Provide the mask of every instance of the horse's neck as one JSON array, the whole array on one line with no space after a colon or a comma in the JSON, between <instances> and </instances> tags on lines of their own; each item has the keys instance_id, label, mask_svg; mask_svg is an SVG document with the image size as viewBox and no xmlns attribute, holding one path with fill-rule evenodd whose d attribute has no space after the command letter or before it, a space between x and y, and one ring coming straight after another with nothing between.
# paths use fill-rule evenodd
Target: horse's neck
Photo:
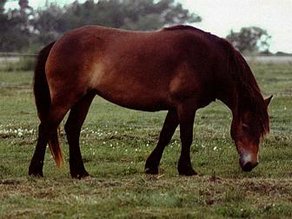
<instances>
[{"instance_id":1,"label":"horse's neck","mask_svg":"<svg viewBox=\"0 0 292 219\"><path fill-rule=\"evenodd\" d=\"M227 82L227 86L223 89L223 92L216 98L218 99L224 103L231 111L233 115L233 117L237 117L239 116L239 112L240 96L241 95L237 88L236 84L230 82L229 85Z\"/></svg>"},{"instance_id":2,"label":"horse's neck","mask_svg":"<svg viewBox=\"0 0 292 219\"><path fill-rule=\"evenodd\" d=\"M246 111L252 110L253 105L249 104L251 103L245 104L255 97L256 94L259 93L259 89L254 77L249 66L239 52L238 52L231 47L230 44L225 44L227 53L222 55L222 58L218 64L219 67L215 73L215 83L217 98L227 105L230 110L232 111L233 115L239 118L241 113L243 113L243 110Z\"/></svg>"}]
</instances>

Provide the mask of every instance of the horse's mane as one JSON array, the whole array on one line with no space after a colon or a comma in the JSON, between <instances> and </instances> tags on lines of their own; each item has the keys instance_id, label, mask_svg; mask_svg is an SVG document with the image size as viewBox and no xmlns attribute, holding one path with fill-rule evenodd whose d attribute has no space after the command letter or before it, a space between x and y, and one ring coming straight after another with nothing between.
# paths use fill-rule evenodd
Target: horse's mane
<instances>
[{"instance_id":1,"label":"horse's mane","mask_svg":"<svg viewBox=\"0 0 292 219\"><path fill-rule=\"evenodd\" d=\"M203 30L196 28L192 26L186 25L174 25L176 26L172 26L163 28L163 30L168 31L174 31L178 30L185 31L191 31L204 35L204 37L214 40L221 40L221 38L217 36L212 34L213 33L203 31Z\"/></svg>"},{"instance_id":2,"label":"horse's mane","mask_svg":"<svg viewBox=\"0 0 292 219\"><path fill-rule=\"evenodd\" d=\"M269 117L267 111L267 107L264 99L261 93L260 89L252 72L246 61L240 53L234 49L232 45L225 41L226 44L229 44L228 53L229 68L229 72L232 76L232 77L236 84L239 98L238 103L239 113L247 109L254 113L257 116L258 122L255 121L255 124L260 131L261 136L263 136L269 132Z\"/></svg>"},{"instance_id":3,"label":"horse's mane","mask_svg":"<svg viewBox=\"0 0 292 219\"><path fill-rule=\"evenodd\" d=\"M205 32L204 31L199 29L192 26L186 25L174 25L176 26L164 27L163 30L171 30L169 31L174 30L193 30L201 32Z\"/></svg>"}]
</instances>

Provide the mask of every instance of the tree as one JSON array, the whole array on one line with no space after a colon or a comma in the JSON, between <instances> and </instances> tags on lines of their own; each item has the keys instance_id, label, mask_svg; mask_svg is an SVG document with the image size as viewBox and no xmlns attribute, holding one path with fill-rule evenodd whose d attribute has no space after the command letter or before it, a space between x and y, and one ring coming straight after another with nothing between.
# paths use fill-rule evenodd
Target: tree
<instances>
[{"instance_id":1,"label":"tree","mask_svg":"<svg viewBox=\"0 0 292 219\"><path fill-rule=\"evenodd\" d=\"M269 45L270 47L269 41L271 37L267 32L267 31L259 27L244 27L238 32L234 32L232 29L229 35L227 35L226 39L233 44L233 46L241 52L244 53L258 53L264 51L266 52L269 51Z\"/></svg>"},{"instance_id":2,"label":"tree","mask_svg":"<svg viewBox=\"0 0 292 219\"><path fill-rule=\"evenodd\" d=\"M161 1L153 0L100 0L96 3L92 0L87 0L86 2L82 3L75 2L67 6L62 10L58 9L57 6L50 6L46 11L39 11L38 15L38 19L36 19L36 27L42 32L44 21L49 24L50 31L54 32L61 33L74 28L89 24L94 24L128 29L143 30L150 30L159 28L165 25L190 22L189 23L202 21L200 17L191 13L186 9L183 8L181 4L177 4L174 0L159 0ZM44 26L48 29L48 24ZM59 12L55 15L57 10Z\"/></svg>"},{"instance_id":3,"label":"tree","mask_svg":"<svg viewBox=\"0 0 292 219\"><path fill-rule=\"evenodd\" d=\"M35 11L28 5L28 0L19 0L20 9L16 10L4 11L4 5L7 0L0 0L0 51L18 51L26 49L34 45L44 45L56 39L65 32L72 29L85 25L92 24L101 25L119 28L142 30L151 30L160 28L166 25L200 22L201 18L197 15L190 12L174 0L100 0L96 2L93 0L88 0L83 3L75 2L62 8L53 4L46 8Z\"/></svg>"},{"instance_id":4,"label":"tree","mask_svg":"<svg viewBox=\"0 0 292 219\"><path fill-rule=\"evenodd\" d=\"M7 0L0 0L0 51L20 51L26 49L30 46L33 26L31 24L31 20L33 17L32 12L33 12L32 8L28 6L28 1L24 1L20 10L16 10L16 9L5 12L4 6Z\"/></svg>"},{"instance_id":5,"label":"tree","mask_svg":"<svg viewBox=\"0 0 292 219\"><path fill-rule=\"evenodd\" d=\"M0 0L0 15L2 15L3 14L5 10L4 7L6 3L7 0Z\"/></svg>"},{"instance_id":6,"label":"tree","mask_svg":"<svg viewBox=\"0 0 292 219\"><path fill-rule=\"evenodd\" d=\"M44 10L40 10L40 9L36 12L36 16L33 24L36 31L36 35L37 39L36 38L37 43L44 45L49 43L55 40L63 33L66 28L66 19L63 18L65 12L65 8L64 10L56 5L52 4Z\"/></svg>"},{"instance_id":7,"label":"tree","mask_svg":"<svg viewBox=\"0 0 292 219\"><path fill-rule=\"evenodd\" d=\"M128 15L124 18L124 22L121 26L122 28L140 30L151 30L160 28L165 25L189 23L200 22L202 18L190 12L182 7L182 5L177 3L173 0L163 0L159 1L149 0L124 0L124 12Z\"/></svg>"}]
</instances>

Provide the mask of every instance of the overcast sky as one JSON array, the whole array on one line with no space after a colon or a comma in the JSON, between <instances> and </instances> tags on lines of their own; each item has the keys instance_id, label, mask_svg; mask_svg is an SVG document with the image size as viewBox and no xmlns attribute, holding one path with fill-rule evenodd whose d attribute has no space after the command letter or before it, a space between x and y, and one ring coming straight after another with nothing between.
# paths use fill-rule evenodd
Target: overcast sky
<instances>
[{"instance_id":1,"label":"overcast sky","mask_svg":"<svg viewBox=\"0 0 292 219\"><path fill-rule=\"evenodd\" d=\"M229 33L231 29L237 31L244 26L258 26L267 30L272 37L270 48L272 52L281 51L292 53L292 0L179 0L183 5L190 10L198 14L202 17L203 21L194 25L223 37L224 37Z\"/></svg>"},{"instance_id":2,"label":"overcast sky","mask_svg":"<svg viewBox=\"0 0 292 219\"><path fill-rule=\"evenodd\" d=\"M282 51L292 53L292 0L178 0L176 1L182 3L184 7L201 16L203 20L202 22L193 24L195 26L218 35L224 37L229 33L231 29L238 31L241 27L254 26L258 26L267 30L272 37L270 50L273 52ZM45 4L46 0L33 0L29 0L30 5L36 8ZM49 3L66 4L74 1L72 0L47 0ZM7 3L7 6L17 6L17 1L14 3ZM79 2L83 2L86 0L79 0Z\"/></svg>"}]
</instances>

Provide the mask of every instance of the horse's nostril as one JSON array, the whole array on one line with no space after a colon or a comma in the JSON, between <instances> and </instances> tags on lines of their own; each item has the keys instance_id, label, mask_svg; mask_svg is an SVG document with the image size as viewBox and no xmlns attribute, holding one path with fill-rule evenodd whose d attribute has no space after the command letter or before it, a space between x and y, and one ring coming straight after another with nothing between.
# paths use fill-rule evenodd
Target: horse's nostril
<instances>
[{"instance_id":1,"label":"horse's nostril","mask_svg":"<svg viewBox=\"0 0 292 219\"><path fill-rule=\"evenodd\" d=\"M253 168L253 166L251 162L247 162L247 163L243 165L242 169L244 170L242 171L247 171L248 172L252 170Z\"/></svg>"},{"instance_id":2,"label":"horse's nostril","mask_svg":"<svg viewBox=\"0 0 292 219\"><path fill-rule=\"evenodd\" d=\"M254 163L250 162L245 163L242 167L243 171L249 172L255 167L258 165L258 162Z\"/></svg>"}]
</instances>

